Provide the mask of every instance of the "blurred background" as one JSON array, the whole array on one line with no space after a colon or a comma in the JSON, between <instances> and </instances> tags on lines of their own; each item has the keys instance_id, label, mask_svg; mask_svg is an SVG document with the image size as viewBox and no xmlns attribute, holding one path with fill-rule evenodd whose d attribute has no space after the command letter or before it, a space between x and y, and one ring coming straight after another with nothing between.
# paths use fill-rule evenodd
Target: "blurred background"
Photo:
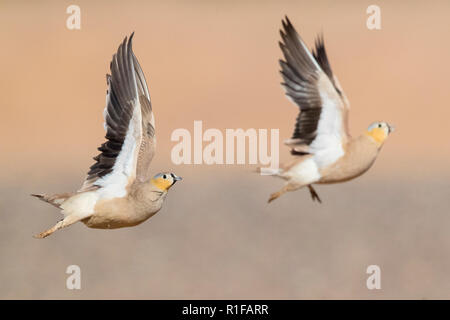
<instances>
[{"instance_id":1,"label":"blurred background","mask_svg":"<svg viewBox=\"0 0 450 320\"><path fill-rule=\"evenodd\" d=\"M449 213L450 175L449 105L450 43L448 39L450 3L446 1L186 1L151 2L147 1L0 1L1 72L0 93L0 298L75 299L84 298L191 299L313 299L450 298L450 217ZM291 135L298 109L285 98L279 73L279 29L285 13L310 47L318 33L323 31L330 62L351 102L350 127L355 136L375 120L384 120L397 126L372 169L360 178L344 184L316 187L324 204L313 203L307 190L291 193L268 205L267 196L282 187L283 181L254 174L255 165L173 165L170 160L172 131L180 127L193 131L193 120L203 120L203 128L280 128L280 142ZM60 220L59 210L28 196L32 193L55 193L79 189L104 137L102 112L104 108L108 65L121 40L135 30L133 47L148 80L155 115L158 141L157 155L152 165L155 173L168 170L184 177L171 191L162 210L150 220L136 227L109 231L89 229L78 223L43 240L31 238ZM82 290L66 290L66 267L73 264L81 266ZM366 289L366 268L373 263L381 268L381 290ZM73 3L81 7L81 30L66 29L67 7ZM373 3L381 7L381 30L368 30L366 8ZM288 149L281 144L281 160L288 159Z\"/></svg>"}]
</instances>

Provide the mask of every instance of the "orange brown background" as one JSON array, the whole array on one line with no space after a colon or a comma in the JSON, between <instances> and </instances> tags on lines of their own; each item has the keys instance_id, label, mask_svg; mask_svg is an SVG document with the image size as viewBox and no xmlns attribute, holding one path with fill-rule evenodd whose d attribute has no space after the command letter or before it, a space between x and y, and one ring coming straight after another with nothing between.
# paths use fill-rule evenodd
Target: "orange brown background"
<instances>
[{"instance_id":1,"label":"orange brown background","mask_svg":"<svg viewBox=\"0 0 450 320\"><path fill-rule=\"evenodd\" d=\"M213 298L297 299L322 298L450 298L449 170L450 64L449 20L450 3L446 1L187 1L150 2L146 1L0 1L0 71L0 298L102 298ZM278 70L280 24L286 13L310 47L317 33L323 31L330 61L351 103L350 128L355 136L375 120L386 120L398 128L388 140L373 168L359 179L340 185L317 187L324 204L312 203L306 189L291 193L268 205L267 196L281 187L282 181L252 174L253 166L172 165L170 133L177 128L193 129L193 120L203 120L203 128L280 128L280 141L290 136L298 109L285 99ZM158 146L153 172L171 170L185 178L172 189L163 208L156 216L138 227L111 231L90 230L79 223L42 241L30 237L54 224L60 217L56 209L29 197L29 193L70 191L78 189L104 136L102 115L109 63L121 40L135 30L134 50L147 77L156 119ZM65 268L74 263L82 269L82 290L67 291ZM381 6L382 30L372 32L366 28L366 8L373 3ZM366 290L366 268L373 263L382 269L382 290ZM81 7L81 30L66 29L66 8L73 3ZM288 150L282 147L282 160L287 158Z\"/></svg>"}]
</instances>

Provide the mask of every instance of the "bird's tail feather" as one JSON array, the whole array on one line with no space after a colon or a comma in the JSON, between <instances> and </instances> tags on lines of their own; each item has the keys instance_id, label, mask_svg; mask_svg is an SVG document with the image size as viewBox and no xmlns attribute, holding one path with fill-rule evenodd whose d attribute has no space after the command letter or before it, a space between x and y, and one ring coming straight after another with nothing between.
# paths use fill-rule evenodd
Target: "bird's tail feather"
<instances>
[{"instance_id":1,"label":"bird's tail feather","mask_svg":"<svg viewBox=\"0 0 450 320\"><path fill-rule=\"evenodd\" d=\"M56 207L59 208L65 200L70 197L70 194L66 194L68 193L64 194L57 194L53 195L39 194L31 194L31 196L35 197Z\"/></svg>"},{"instance_id":2,"label":"bird's tail feather","mask_svg":"<svg viewBox=\"0 0 450 320\"><path fill-rule=\"evenodd\" d=\"M283 171L279 168L274 169L272 168L265 168L257 167L255 171L255 172L260 174L263 175L272 175L277 176L281 174L282 172Z\"/></svg>"}]
</instances>

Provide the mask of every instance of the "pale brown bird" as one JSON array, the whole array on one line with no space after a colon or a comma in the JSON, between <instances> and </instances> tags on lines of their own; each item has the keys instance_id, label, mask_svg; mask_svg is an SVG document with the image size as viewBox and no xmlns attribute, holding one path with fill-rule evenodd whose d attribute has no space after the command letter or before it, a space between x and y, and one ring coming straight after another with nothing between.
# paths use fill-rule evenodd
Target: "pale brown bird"
<instances>
[{"instance_id":1,"label":"pale brown bird","mask_svg":"<svg viewBox=\"0 0 450 320\"><path fill-rule=\"evenodd\" d=\"M65 217L51 228L39 234L36 238L44 238L56 231L79 221L91 228L111 229L138 225L158 212L161 208L168 191L173 184L182 178L172 173L160 173L151 178L150 171L150 164L155 152L156 141L155 134L155 122L146 81L142 70L132 50L133 33L129 39L125 38L114 55L110 65L111 75L107 75L107 82L108 88L104 112L106 135L107 141L99 147L100 154L94 158L95 164L91 166L86 179L81 188L76 192L52 195L32 195L59 208Z\"/></svg>"},{"instance_id":2,"label":"pale brown bird","mask_svg":"<svg viewBox=\"0 0 450 320\"><path fill-rule=\"evenodd\" d=\"M367 131L356 137L351 137L348 130L348 121L349 103L337 79L333 74L326 54L323 37L318 37L312 54L307 48L287 17L282 23L283 28L280 32L282 40L279 44L284 56L285 60L280 60L281 72L284 81L283 86L286 92L286 96L300 108L292 138L284 142L291 148L291 153L295 158L289 163L282 165L280 169L275 170L271 173L287 181L284 187L279 191L272 194L268 201L272 201L288 191L294 191L308 186L313 200L321 201L312 184L328 184L348 181L365 173L372 165L376 159L382 146L389 134L394 130L387 122L374 122L368 127Z\"/></svg>"}]
</instances>

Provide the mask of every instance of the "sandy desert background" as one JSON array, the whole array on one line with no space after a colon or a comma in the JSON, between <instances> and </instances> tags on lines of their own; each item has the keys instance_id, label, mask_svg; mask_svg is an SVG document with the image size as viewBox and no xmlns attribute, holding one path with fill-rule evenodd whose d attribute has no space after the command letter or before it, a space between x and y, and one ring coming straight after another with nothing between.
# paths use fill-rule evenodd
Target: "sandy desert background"
<instances>
[{"instance_id":1,"label":"sandy desert background","mask_svg":"<svg viewBox=\"0 0 450 320\"><path fill-rule=\"evenodd\" d=\"M446 1L169 1L161 2L137 1L1 1L0 6L0 65L0 298L45 299L115 298L136 299L230 298L263 299L450 298L450 193L449 146L450 3ZM330 62L352 104L350 129L355 136L375 120L387 120L398 128L385 145L374 167L366 175L345 184L316 187L324 203L312 203L306 189L291 193L268 205L268 195L282 186L282 181L252 173L253 165L175 165L170 162L171 132L178 128L193 129L193 120L202 120L205 128L280 128L280 140L290 137L298 110L285 97L280 85L278 33L283 15L287 14L310 47L317 33L323 30ZM89 229L80 223L40 241L31 236L53 225L61 217L56 209L28 196L37 192L53 193L78 189L104 136L102 116L110 58L123 38L135 30L134 49L148 80L156 121L158 148L153 164L154 172L170 170L185 178L172 189L162 210L150 220L134 228L106 231ZM373 3L381 7L382 30L373 31L366 29L366 8ZM81 266L82 290L66 290L66 267L73 264ZM373 264L380 265L382 290L366 289L366 267ZM81 7L81 30L66 29L66 8L73 3ZM282 148L282 160L287 158L288 150Z\"/></svg>"}]
</instances>

